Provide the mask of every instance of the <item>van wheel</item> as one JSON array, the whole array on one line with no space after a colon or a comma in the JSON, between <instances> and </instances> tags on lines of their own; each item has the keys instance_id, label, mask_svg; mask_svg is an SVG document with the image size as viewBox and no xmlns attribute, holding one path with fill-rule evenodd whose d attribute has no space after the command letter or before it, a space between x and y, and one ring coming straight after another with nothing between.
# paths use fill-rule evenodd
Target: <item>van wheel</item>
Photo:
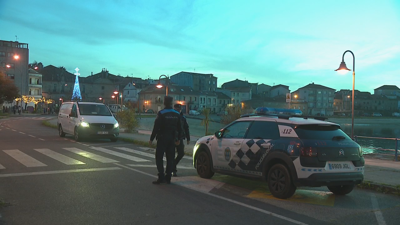
<instances>
[{"instance_id":1,"label":"van wheel","mask_svg":"<svg viewBox=\"0 0 400 225\"><path fill-rule=\"evenodd\" d=\"M338 195L345 195L351 192L353 189L355 185L338 185L336 186L327 186L328 188L333 194Z\"/></svg>"},{"instance_id":2,"label":"van wheel","mask_svg":"<svg viewBox=\"0 0 400 225\"><path fill-rule=\"evenodd\" d=\"M61 137L65 137L66 134L64 133L62 128L61 123L58 128L59 132L59 136Z\"/></svg>"},{"instance_id":3,"label":"van wheel","mask_svg":"<svg viewBox=\"0 0 400 225\"><path fill-rule=\"evenodd\" d=\"M198 175L202 178L207 178L207 179L211 178L214 174L214 173L212 170L212 164L209 156L205 151L201 151L196 158L196 167Z\"/></svg>"},{"instance_id":4,"label":"van wheel","mask_svg":"<svg viewBox=\"0 0 400 225\"><path fill-rule=\"evenodd\" d=\"M289 198L293 195L296 190L296 185L295 187L293 183L289 172L285 165L279 163L274 165L269 169L267 180L268 188L272 195L278 198L283 199Z\"/></svg>"},{"instance_id":5,"label":"van wheel","mask_svg":"<svg viewBox=\"0 0 400 225\"><path fill-rule=\"evenodd\" d=\"M111 142L115 142L119 139L116 137L112 137L114 138L110 138Z\"/></svg>"},{"instance_id":6,"label":"van wheel","mask_svg":"<svg viewBox=\"0 0 400 225\"><path fill-rule=\"evenodd\" d=\"M74 137L75 141L81 141L82 138L80 137L79 130L77 127L75 127L74 132Z\"/></svg>"}]
</instances>

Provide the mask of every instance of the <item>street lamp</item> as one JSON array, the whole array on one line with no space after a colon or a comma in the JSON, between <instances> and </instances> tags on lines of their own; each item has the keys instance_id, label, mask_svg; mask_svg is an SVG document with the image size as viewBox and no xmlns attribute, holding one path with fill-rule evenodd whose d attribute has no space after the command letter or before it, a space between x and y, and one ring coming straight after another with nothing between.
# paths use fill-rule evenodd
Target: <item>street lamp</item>
<instances>
[{"instance_id":1,"label":"street lamp","mask_svg":"<svg viewBox=\"0 0 400 225\"><path fill-rule=\"evenodd\" d=\"M166 96L168 96L168 87L169 77L165 75L160 75L159 79L159 83L155 86L160 89L164 86L163 85L161 82L161 78L164 77L166 78L166 85L165 83L166 91Z\"/></svg>"},{"instance_id":2,"label":"street lamp","mask_svg":"<svg viewBox=\"0 0 400 225\"><path fill-rule=\"evenodd\" d=\"M117 91L115 91L113 92L116 97L116 104L118 104L118 95L119 97L118 93L120 92Z\"/></svg>"},{"instance_id":3,"label":"street lamp","mask_svg":"<svg viewBox=\"0 0 400 225\"><path fill-rule=\"evenodd\" d=\"M345 74L349 71L351 71L352 70L348 69L344 61L344 57L347 52L349 52L352 54L353 58L353 78L352 95L352 118L351 135L352 140L354 137L354 98L355 80L355 57L353 52L349 50L347 50L343 53L342 60L342 61L338 69L334 70L341 74Z\"/></svg>"}]
</instances>

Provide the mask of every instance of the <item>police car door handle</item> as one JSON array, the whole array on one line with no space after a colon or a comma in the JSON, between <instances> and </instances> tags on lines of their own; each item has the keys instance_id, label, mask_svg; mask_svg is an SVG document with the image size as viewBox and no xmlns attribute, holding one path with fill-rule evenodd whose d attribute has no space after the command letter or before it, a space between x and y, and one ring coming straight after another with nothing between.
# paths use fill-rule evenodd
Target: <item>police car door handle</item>
<instances>
[{"instance_id":1,"label":"police car door handle","mask_svg":"<svg viewBox=\"0 0 400 225\"><path fill-rule=\"evenodd\" d=\"M240 142L235 142L234 145L240 145L242 143Z\"/></svg>"}]
</instances>

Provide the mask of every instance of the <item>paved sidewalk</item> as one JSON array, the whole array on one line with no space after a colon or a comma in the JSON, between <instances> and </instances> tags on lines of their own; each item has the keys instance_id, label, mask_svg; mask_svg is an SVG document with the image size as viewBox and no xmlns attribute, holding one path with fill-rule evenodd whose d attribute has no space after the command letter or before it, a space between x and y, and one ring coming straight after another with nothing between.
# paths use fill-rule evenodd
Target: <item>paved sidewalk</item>
<instances>
[{"instance_id":1,"label":"paved sidewalk","mask_svg":"<svg viewBox=\"0 0 400 225\"><path fill-rule=\"evenodd\" d=\"M390 192L395 194L400 195L400 161L395 161L392 159L386 159L378 158L372 155L365 155L365 163L364 184L369 188L376 190L380 190L384 192ZM147 122L143 121L140 124L140 128L134 133L120 133L120 138L135 140L144 142L148 142L150 138L152 125L151 123L154 122L154 118L150 118ZM199 136L191 136L191 140L189 145L185 145L185 151L186 155L192 155L194 145L196 140L200 138L203 131L199 131L195 129L190 129L191 134L195 135L197 134ZM52 119L48 121L56 125L57 119Z\"/></svg>"}]
</instances>

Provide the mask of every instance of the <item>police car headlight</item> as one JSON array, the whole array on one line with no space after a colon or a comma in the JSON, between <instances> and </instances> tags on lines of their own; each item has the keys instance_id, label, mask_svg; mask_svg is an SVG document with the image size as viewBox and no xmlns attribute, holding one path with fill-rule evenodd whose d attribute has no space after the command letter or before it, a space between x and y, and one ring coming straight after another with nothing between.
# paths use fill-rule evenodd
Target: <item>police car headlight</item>
<instances>
[{"instance_id":1,"label":"police car headlight","mask_svg":"<svg viewBox=\"0 0 400 225\"><path fill-rule=\"evenodd\" d=\"M119 127L119 123L115 123L117 124L114 124L114 128L118 128Z\"/></svg>"},{"instance_id":2,"label":"police car headlight","mask_svg":"<svg viewBox=\"0 0 400 225\"><path fill-rule=\"evenodd\" d=\"M82 122L81 125L83 127L89 127L89 123L85 122Z\"/></svg>"},{"instance_id":3,"label":"police car headlight","mask_svg":"<svg viewBox=\"0 0 400 225\"><path fill-rule=\"evenodd\" d=\"M359 147L359 155L362 156L363 156L363 154L362 147Z\"/></svg>"}]
</instances>

